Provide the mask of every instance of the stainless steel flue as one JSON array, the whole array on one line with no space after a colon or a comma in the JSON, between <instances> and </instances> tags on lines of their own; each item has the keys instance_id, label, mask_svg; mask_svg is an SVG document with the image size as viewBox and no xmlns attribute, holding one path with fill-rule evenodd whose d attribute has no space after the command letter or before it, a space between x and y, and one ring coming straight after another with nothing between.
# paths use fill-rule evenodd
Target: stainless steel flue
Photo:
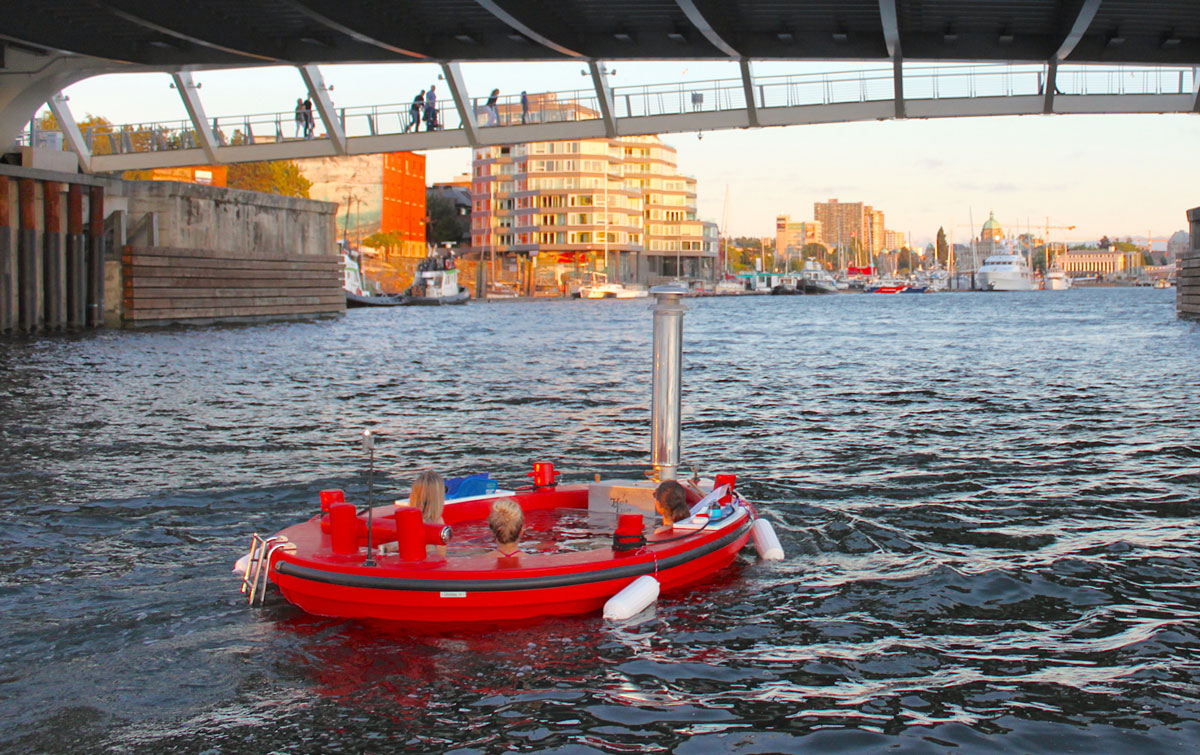
<instances>
[{"instance_id":1,"label":"stainless steel flue","mask_svg":"<svg viewBox=\"0 0 1200 755\"><path fill-rule=\"evenodd\" d=\"M657 298L654 307L652 403L652 460L654 476L658 481L676 479L680 457L681 398L682 376L682 318L686 310L681 301L687 290L677 284L653 287L650 292Z\"/></svg>"}]
</instances>

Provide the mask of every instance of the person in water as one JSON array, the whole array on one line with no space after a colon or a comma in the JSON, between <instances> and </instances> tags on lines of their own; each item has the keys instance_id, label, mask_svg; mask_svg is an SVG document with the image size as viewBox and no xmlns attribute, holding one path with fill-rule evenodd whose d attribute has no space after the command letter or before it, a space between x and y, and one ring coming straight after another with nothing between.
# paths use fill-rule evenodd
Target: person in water
<instances>
[{"instance_id":1,"label":"person in water","mask_svg":"<svg viewBox=\"0 0 1200 755\"><path fill-rule=\"evenodd\" d=\"M524 516L519 504L512 499L504 498L493 503L488 519L488 524L497 542L497 548L490 554L500 558L511 558L520 555L519 541L524 532Z\"/></svg>"},{"instance_id":2,"label":"person in water","mask_svg":"<svg viewBox=\"0 0 1200 755\"><path fill-rule=\"evenodd\" d=\"M443 515L446 488L443 478L430 468L419 473L413 484L409 499L406 505L418 507L421 511L423 522L427 524L444 524ZM434 547L437 554L444 556L447 548L443 545L439 545ZM396 505L405 505L400 501Z\"/></svg>"},{"instance_id":3,"label":"person in water","mask_svg":"<svg viewBox=\"0 0 1200 755\"><path fill-rule=\"evenodd\" d=\"M687 503L686 492L681 484L673 480L668 480L661 483L654 491L656 510L663 518L663 526L657 531L662 531L672 528L673 524L689 518L691 514L690 509Z\"/></svg>"}]
</instances>

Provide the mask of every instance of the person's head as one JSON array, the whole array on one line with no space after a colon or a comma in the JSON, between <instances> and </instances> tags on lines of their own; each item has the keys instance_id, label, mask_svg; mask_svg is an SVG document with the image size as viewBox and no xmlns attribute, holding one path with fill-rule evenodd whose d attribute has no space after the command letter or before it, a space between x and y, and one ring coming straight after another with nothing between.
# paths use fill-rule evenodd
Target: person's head
<instances>
[{"instance_id":1,"label":"person's head","mask_svg":"<svg viewBox=\"0 0 1200 755\"><path fill-rule=\"evenodd\" d=\"M425 90L423 89L421 89L419 94L422 96L425 94Z\"/></svg>"},{"instance_id":2,"label":"person's head","mask_svg":"<svg viewBox=\"0 0 1200 755\"><path fill-rule=\"evenodd\" d=\"M441 476L433 470L425 470L419 474L414 482L410 498L410 504L421 508L423 521L430 523L435 523L441 521L445 498L445 484Z\"/></svg>"},{"instance_id":3,"label":"person's head","mask_svg":"<svg viewBox=\"0 0 1200 755\"><path fill-rule=\"evenodd\" d=\"M436 85L431 85L428 91L430 92L434 92Z\"/></svg>"},{"instance_id":4,"label":"person's head","mask_svg":"<svg viewBox=\"0 0 1200 755\"><path fill-rule=\"evenodd\" d=\"M690 515L690 510L687 504L685 490L681 484L673 480L668 480L661 483L654 492L654 496L656 503L656 509L663 517L664 524L671 524L687 519Z\"/></svg>"},{"instance_id":5,"label":"person's head","mask_svg":"<svg viewBox=\"0 0 1200 755\"><path fill-rule=\"evenodd\" d=\"M500 90L498 88L494 88L491 93L493 95L498 95Z\"/></svg>"},{"instance_id":6,"label":"person's head","mask_svg":"<svg viewBox=\"0 0 1200 755\"><path fill-rule=\"evenodd\" d=\"M505 498L497 500L493 504L488 519L489 526L496 540L499 545L511 545L519 541L524 529L524 517L523 512L518 503L511 499Z\"/></svg>"}]
</instances>

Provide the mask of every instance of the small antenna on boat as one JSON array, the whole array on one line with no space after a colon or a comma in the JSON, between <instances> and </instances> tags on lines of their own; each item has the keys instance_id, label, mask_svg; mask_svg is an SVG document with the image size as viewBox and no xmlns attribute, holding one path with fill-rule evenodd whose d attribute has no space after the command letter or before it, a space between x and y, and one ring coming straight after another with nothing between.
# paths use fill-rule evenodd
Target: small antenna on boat
<instances>
[{"instance_id":1,"label":"small antenna on boat","mask_svg":"<svg viewBox=\"0 0 1200 755\"><path fill-rule=\"evenodd\" d=\"M376 564L373 558L373 481L374 455L374 434L368 429L363 431L362 438L363 450L369 454L368 493L367 522L367 556L363 566L375 566Z\"/></svg>"}]
</instances>

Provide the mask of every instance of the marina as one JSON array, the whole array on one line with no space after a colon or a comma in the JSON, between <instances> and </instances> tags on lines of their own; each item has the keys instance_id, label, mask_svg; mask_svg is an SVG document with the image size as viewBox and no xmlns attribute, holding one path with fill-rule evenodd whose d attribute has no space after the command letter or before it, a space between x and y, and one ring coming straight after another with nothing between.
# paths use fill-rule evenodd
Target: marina
<instances>
[{"instance_id":1,"label":"marina","mask_svg":"<svg viewBox=\"0 0 1200 755\"><path fill-rule=\"evenodd\" d=\"M342 489L350 502L367 500L367 471L358 442L362 427L377 434L374 492L382 502L405 496L415 468L435 467L451 477L491 469L506 490L525 485L532 460L554 460L563 485L643 475L650 443L648 302L527 301L504 306L370 308L333 319L210 328L168 328L2 343L6 544L0 555L0 691L11 701L0 750L57 752L364 751L387 741L412 751L694 748L722 751L960 747L1023 752L1069 741L1109 753L1184 749L1200 735L1194 688L1200 661L1194 573L1200 534L1195 522L1198 326L1176 318L1174 290L1082 287L1069 295L734 297L687 299L682 448L709 469L738 467L737 488L776 526L787 559L764 565L749 548L695 591L659 598L654 616L627 626L594 614L434 632L312 616L270 592L262 607L248 608L228 570L252 531L273 532L312 516L321 490ZM453 334L455 349L413 333Z\"/></svg>"}]
</instances>

